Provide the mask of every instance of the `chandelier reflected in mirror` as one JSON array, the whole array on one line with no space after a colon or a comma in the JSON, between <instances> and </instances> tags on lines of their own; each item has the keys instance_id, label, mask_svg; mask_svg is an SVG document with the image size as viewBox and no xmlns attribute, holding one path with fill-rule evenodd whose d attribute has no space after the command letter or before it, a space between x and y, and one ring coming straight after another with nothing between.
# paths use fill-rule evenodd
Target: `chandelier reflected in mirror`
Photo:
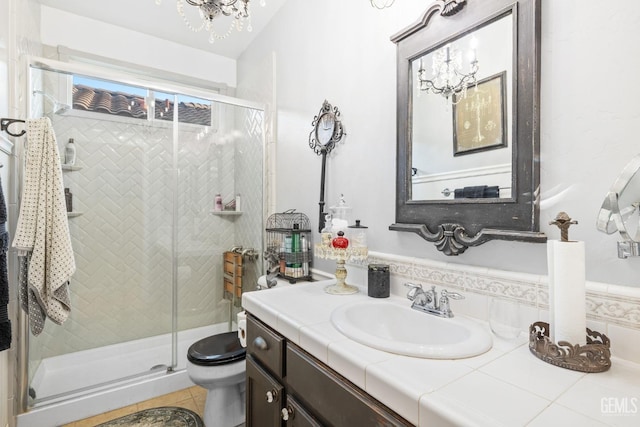
<instances>
[{"instance_id":1,"label":"chandelier reflected in mirror","mask_svg":"<svg viewBox=\"0 0 640 427\"><path fill-rule=\"evenodd\" d=\"M193 32L199 32L205 29L209 34L209 42L213 43L217 40L221 40L227 38L232 32L234 28L238 31L242 31L246 23L246 28L248 32L252 31L250 12L249 8L250 0L177 0L176 3L177 12L182 18L186 26ZM225 33L220 33L215 30L213 22L217 17L229 17L233 18ZM194 26L185 12L185 2L190 6L197 6L201 22ZM265 0L260 0L260 4L263 8L266 4ZM156 0L156 4L161 4L162 0Z\"/></svg>"},{"instance_id":2,"label":"chandelier reflected in mirror","mask_svg":"<svg viewBox=\"0 0 640 427\"><path fill-rule=\"evenodd\" d=\"M378 9L383 9L391 6L396 1L394 0L370 0L372 6Z\"/></svg>"},{"instance_id":3,"label":"chandelier reflected in mirror","mask_svg":"<svg viewBox=\"0 0 640 427\"><path fill-rule=\"evenodd\" d=\"M463 53L453 45L449 44L438 50L432 54L432 74L430 79L429 79L423 63L424 58L420 58L419 67L417 77L420 90L442 95L446 99L452 98L452 103L457 104L462 99L466 97L467 89L471 86L477 84L476 75L479 69L478 61L476 57L476 52L477 42L474 37L471 41L471 48L468 55L469 64L467 73L463 72Z\"/></svg>"}]
</instances>

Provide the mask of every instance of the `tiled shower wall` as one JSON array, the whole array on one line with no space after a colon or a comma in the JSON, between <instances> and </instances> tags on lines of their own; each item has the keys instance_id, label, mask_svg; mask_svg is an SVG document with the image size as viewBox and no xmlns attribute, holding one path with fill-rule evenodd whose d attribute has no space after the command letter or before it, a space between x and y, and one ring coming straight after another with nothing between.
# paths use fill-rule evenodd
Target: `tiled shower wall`
<instances>
[{"instance_id":1,"label":"tiled shower wall","mask_svg":"<svg viewBox=\"0 0 640 427\"><path fill-rule=\"evenodd\" d=\"M263 140L265 121L265 112L261 110L247 109L242 109L235 107L236 123L241 124L248 136L252 134L253 138L240 138L237 142L235 156L235 167L234 176L236 193L241 195L241 205L242 215L235 219L236 243L241 245L245 248L255 248L260 257L253 260L245 259L243 275L244 284L243 288L244 292L255 290L258 278L262 273L262 255L264 228L264 154L264 145ZM238 301L236 312L240 309L240 302Z\"/></svg>"},{"instance_id":2,"label":"tiled shower wall","mask_svg":"<svg viewBox=\"0 0 640 427\"><path fill-rule=\"evenodd\" d=\"M61 152L69 138L75 138L78 171L64 171L65 186L73 193L73 210L82 214L68 220L78 269L71 281L72 315L62 327L47 322L44 332L30 343L30 359L36 359L167 333L171 330L171 235L173 214L172 127L133 124L131 120L107 121L97 115L93 118L54 116L54 126ZM223 297L222 280L222 253L237 245L253 245L256 240L242 244L256 234L258 247L262 230L261 216L262 131L253 129L261 114L231 109L216 131L200 139L196 137L199 130L187 125L180 125L178 164L179 172L177 196L178 209L178 324L180 330L227 321L229 305ZM245 213L236 219L211 215L214 195L219 192L227 200L241 190Z\"/></svg>"}]
</instances>

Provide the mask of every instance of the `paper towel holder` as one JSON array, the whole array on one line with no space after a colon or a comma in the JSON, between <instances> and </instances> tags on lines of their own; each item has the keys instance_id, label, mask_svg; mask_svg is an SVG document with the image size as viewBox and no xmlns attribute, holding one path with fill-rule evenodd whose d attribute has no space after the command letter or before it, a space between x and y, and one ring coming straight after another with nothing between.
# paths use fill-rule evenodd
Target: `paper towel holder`
<instances>
[{"instance_id":1,"label":"paper towel holder","mask_svg":"<svg viewBox=\"0 0 640 427\"><path fill-rule=\"evenodd\" d=\"M573 225L578 224L578 221L574 220L565 212L559 212L554 220L554 221L549 222L549 225L556 225L560 229L561 233L561 240L559 241L565 242L569 242L568 233L570 226Z\"/></svg>"},{"instance_id":2,"label":"paper towel holder","mask_svg":"<svg viewBox=\"0 0 640 427\"><path fill-rule=\"evenodd\" d=\"M605 335L586 327L586 345L572 344L566 341L559 341L556 345L549 337L549 323L538 321L529 326L529 348L531 353L543 361L559 367L581 372L596 373L607 371L611 366L610 339Z\"/></svg>"}]
</instances>

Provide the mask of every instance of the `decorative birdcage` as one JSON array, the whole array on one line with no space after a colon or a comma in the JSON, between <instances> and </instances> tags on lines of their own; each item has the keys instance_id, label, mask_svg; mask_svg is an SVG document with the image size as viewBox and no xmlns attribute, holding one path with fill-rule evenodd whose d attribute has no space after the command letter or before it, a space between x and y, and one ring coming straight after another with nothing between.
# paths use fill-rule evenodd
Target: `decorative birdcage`
<instances>
[{"instance_id":1,"label":"decorative birdcage","mask_svg":"<svg viewBox=\"0 0 640 427\"><path fill-rule=\"evenodd\" d=\"M299 280L310 280L312 259L311 225L309 219L305 214L296 212L292 209L281 213L276 213L267 218L266 231L266 248L264 257L268 264L267 272L277 272L278 276L286 279L293 283Z\"/></svg>"}]
</instances>

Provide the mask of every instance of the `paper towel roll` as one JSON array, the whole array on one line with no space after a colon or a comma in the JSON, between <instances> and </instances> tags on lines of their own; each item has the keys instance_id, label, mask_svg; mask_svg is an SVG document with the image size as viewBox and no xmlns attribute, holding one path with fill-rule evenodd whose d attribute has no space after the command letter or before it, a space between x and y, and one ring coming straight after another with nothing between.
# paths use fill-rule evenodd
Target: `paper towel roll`
<instances>
[{"instance_id":1,"label":"paper towel roll","mask_svg":"<svg viewBox=\"0 0 640 427\"><path fill-rule=\"evenodd\" d=\"M585 284L585 242L577 241L564 242L555 240L549 240L547 246L547 250L549 281L550 329L550 339L556 343L560 341L567 341L572 344L586 345L586 307Z\"/></svg>"},{"instance_id":2,"label":"paper towel roll","mask_svg":"<svg viewBox=\"0 0 640 427\"><path fill-rule=\"evenodd\" d=\"M238 333L238 337L240 341L242 347L246 347L247 346L246 339L247 336L246 331L246 313L247 312L243 311L237 314Z\"/></svg>"}]
</instances>

